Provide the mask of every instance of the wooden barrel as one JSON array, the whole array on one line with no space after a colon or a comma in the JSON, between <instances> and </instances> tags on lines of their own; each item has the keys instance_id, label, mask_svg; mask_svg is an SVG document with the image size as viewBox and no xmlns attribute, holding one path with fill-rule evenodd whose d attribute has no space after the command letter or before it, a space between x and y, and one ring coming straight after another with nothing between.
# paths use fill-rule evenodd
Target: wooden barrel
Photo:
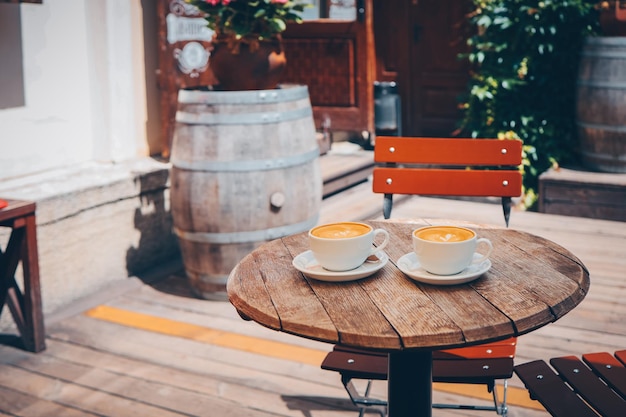
<instances>
[{"instance_id":1,"label":"wooden barrel","mask_svg":"<svg viewBox=\"0 0 626 417\"><path fill-rule=\"evenodd\" d=\"M178 106L171 158L171 211L182 254L185 270L193 290L200 296L207 299L226 299L225 286L229 273L240 260L263 242L307 230L314 226L318 221L322 195L322 182L319 164L319 151L307 86L293 85L271 90L240 91L226 92L180 90L178 97Z\"/></svg>"},{"instance_id":2,"label":"wooden barrel","mask_svg":"<svg viewBox=\"0 0 626 417\"><path fill-rule=\"evenodd\" d=\"M591 37L586 39L582 49L577 88L577 122L581 159L584 165L590 169L607 172L626 173L626 37Z\"/></svg>"}]
</instances>

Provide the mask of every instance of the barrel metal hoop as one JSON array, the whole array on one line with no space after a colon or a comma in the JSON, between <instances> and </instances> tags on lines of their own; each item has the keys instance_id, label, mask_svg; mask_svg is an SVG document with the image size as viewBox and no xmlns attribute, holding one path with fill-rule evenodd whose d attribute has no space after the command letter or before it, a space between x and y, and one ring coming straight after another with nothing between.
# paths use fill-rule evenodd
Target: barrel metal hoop
<instances>
[{"instance_id":1,"label":"barrel metal hoop","mask_svg":"<svg viewBox=\"0 0 626 417\"><path fill-rule=\"evenodd\" d=\"M211 92L180 89L178 95L178 102L185 104L253 104L272 103L290 101L295 101L308 98L308 86L288 86L284 88L269 90L247 91L209 91Z\"/></svg>"},{"instance_id":2,"label":"barrel metal hoop","mask_svg":"<svg viewBox=\"0 0 626 417\"><path fill-rule=\"evenodd\" d=\"M582 80L578 80L577 83L580 86L584 86L594 88L619 89L626 89L626 81L622 82L595 81Z\"/></svg>"},{"instance_id":3,"label":"barrel metal hoop","mask_svg":"<svg viewBox=\"0 0 626 417\"><path fill-rule=\"evenodd\" d=\"M592 129L622 133L626 133L626 126L612 125L601 124L587 123L578 121L577 124L580 127L587 129Z\"/></svg>"},{"instance_id":4,"label":"barrel metal hoop","mask_svg":"<svg viewBox=\"0 0 626 417\"><path fill-rule=\"evenodd\" d=\"M260 124L273 124L283 122L297 120L313 116L311 107L307 106L295 110L275 111L270 112L248 113L219 114L209 113L190 113L181 111L177 111L176 116L176 121L182 123L198 125L225 125Z\"/></svg>"},{"instance_id":5,"label":"barrel metal hoop","mask_svg":"<svg viewBox=\"0 0 626 417\"><path fill-rule=\"evenodd\" d=\"M318 158L319 156L319 148L317 147L309 151L301 154L291 155L287 157L257 160L229 161L186 161L178 159L175 154L172 154L171 161L172 166L183 170L209 172L235 172L264 171L282 169L303 165Z\"/></svg>"},{"instance_id":6,"label":"barrel metal hoop","mask_svg":"<svg viewBox=\"0 0 626 417\"><path fill-rule=\"evenodd\" d=\"M174 227L173 231L181 239L198 243L221 244L230 244L268 241L308 230L315 226L320 218L318 214L302 222L262 230L218 233L184 231Z\"/></svg>"}]
</instances>

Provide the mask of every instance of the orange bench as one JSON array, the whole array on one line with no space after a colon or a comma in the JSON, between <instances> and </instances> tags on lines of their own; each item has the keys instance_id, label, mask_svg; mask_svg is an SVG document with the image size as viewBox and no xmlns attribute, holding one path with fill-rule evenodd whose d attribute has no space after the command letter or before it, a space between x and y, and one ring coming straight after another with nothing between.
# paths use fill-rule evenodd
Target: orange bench
<instances>
[{"instance_id":1,"label":"orange bench","mask_svg":"<svg viewBox=\"0 0 626 417\"><path fill-rule=\"evenodd\" d=\"M501 197L505 221L508 227L511 205L511 198L522 194L522 176L519 167L522 163L522 141L516 140L450 138L398 137L378 136L376 140L374 157L377 165L374 169L372 183L373 193L384 193L383 212L385 219L390 218L393 201L393 194L406 194L428 196L450 196Z\"/></svg>"}]
</instances>

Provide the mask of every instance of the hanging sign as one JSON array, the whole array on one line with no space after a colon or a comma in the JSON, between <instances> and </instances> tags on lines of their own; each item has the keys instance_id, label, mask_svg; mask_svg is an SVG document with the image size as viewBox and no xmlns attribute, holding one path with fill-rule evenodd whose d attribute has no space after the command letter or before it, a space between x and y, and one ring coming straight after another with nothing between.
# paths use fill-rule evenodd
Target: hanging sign
<instances>
[{"instance_id":1,"label":"hanging sign","mask_svg":"<svg viewBox=\"0 0 626 417\"><path fill-rule=\"evenodd\" d=\"M199 74L207 69L211 51L200 42L211 42L214 32L206 26L206 20L198 15L199 11L196 7L186 3L182 0L172 0L169 5L169 12L166 17L166 34L167 42L171 45L179 43L184 43L173 48L172 53L177 62L178 68L181 72L188 75L193 78L197 78Z\"/></svg>"}]
</instances>

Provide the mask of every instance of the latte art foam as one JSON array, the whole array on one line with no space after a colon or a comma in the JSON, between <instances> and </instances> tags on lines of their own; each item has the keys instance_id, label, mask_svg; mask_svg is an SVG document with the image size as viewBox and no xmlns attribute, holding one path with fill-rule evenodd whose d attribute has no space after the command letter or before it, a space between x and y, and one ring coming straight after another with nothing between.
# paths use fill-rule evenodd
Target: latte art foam
<instances>
[{"instance_id":1,"label":"latte art foam","mask_svg":"<svg viewBox=\"0 0 626 417\"><path fill-rule=\"evenodd\" d=\"M416 235L417 238L430 241L447 243L450 242L459 242L468 240L474 237L476 235L471 230L457 227L439 226L420 230Z\"/></svg>"},{"instance_id":2,"label":"latte art foam","mask_svg":"<svg viewBox=\"0 0 626 417\"><path fill-rule=\"evenodd\" d=\"M368 233L373 229L363 224L345 222L347 223L340 223L322 226L316 228L311 231L311 234L319 238L338 239L350 238L364 235Z\"/></svg>"}]
</instances>

